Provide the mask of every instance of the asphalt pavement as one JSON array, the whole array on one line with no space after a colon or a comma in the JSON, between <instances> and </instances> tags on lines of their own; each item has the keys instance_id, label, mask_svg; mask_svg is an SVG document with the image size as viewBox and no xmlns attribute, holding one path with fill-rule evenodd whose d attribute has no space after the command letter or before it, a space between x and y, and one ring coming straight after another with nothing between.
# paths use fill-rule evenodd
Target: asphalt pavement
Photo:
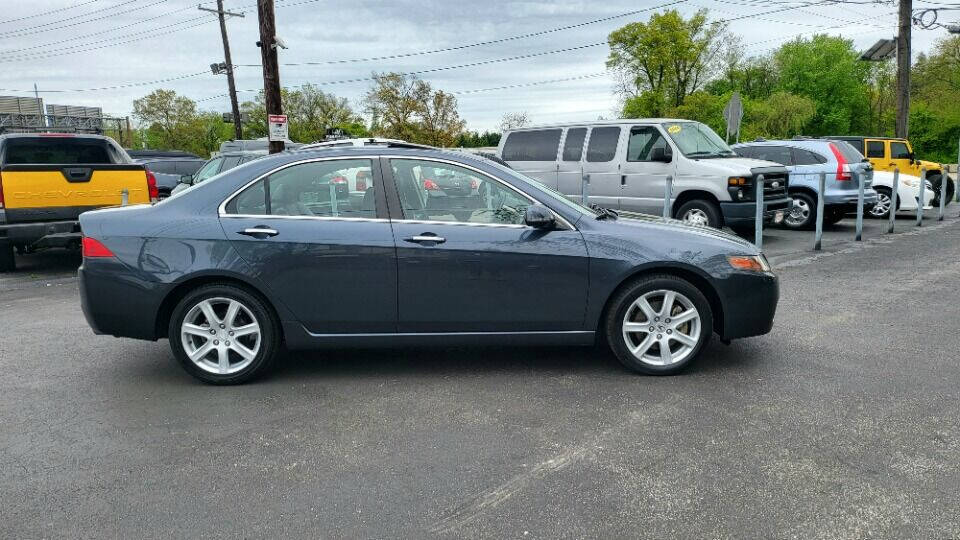
<instances>
[{"instance_id":1,"label":"asphalt pavement","mask_svg":"<svg viewBox=\"0 0 960 540\"><path fill-rule=\"evenodd\" d=\"M73 273L77 256L54 252L21 258L21 271L0 276L0 538L258 538L263 537L324 538L960 538L960 336L960 222L952 205L949 220L915 229L909 220L898 219L896 235L865 232L865 242L852 243L852 222L828 229L822 253L808 251L813 234L768 230L766 248L781 278L781 301L772 333L724 346L714 339L699 362L681 376L657 377L630 375L609 355L593 349L411 349L309 353L290 356L269 379L238 387L210 387L194 381L175 364L165 342L149 343L93 335L82 320Z\"/></svg>"}]
</instances>

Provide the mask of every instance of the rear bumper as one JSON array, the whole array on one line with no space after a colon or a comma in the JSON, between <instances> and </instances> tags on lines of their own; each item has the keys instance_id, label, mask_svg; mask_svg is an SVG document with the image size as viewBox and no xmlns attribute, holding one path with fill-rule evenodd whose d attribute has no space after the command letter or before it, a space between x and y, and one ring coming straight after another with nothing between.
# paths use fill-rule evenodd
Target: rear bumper
<instances>
[{"instance_id":1,"label":"rear bumper","mask_svg":"<svg viewBox=\"0 0 960 540\"><path fill-rule=\"evenodd\" d=\"M750 225L754 224L756 212L756 204L753 202L721 202L720 204L724 222L727 226ZM777 199L765 200L763 204L764 205L763 218L764 223L770 222L777 212L781 211L785 213L789 212L792 205L792 199L789 197L782 197Z\"/></svg>"},{"instance_id":2,"label":"rear bumper","mask_svg":"<svg viewBox=\"0 0 960 540\"><path fill-rule=\"evenodd\" d=\"M114 258L85 259L78 271L78 283L82 310L89 326L93 329L94 333L148 340L157 340L156 318L161 301L169 286L164 284L142 280ZM165 335L166 329L161 329L161 335ZM118 272L118 266L122 268L123 272Z\"/></svg>"},{"instance_id":3,"label":"rear bumper","mask_svg":"<svg viewBox=\"0 0 960 540\"><path fill-rule=\"evenodd\" d=\"M10 242L15 244L32 245L38 242L41 247L65 246L71 242L78 241L81 236L79 221L75 220L62 221L6 224L0 222L0 239L6 239Z\"/></svg>"},{"instance_id":4,"label":"rear bumper","mask_svg":"<svg viewBox=\"0 0 960 540\"><path fill-rule=\"evenodd\" d=\"M843 208L851 212L856 210L857 206L858 195L855 191L853 194L833 195L828 194L824 198L824 205L830 207ZM868 208L873 206L877 201L877 196L876 191L871 188L869 191L864 193L864 205Z\"/></svg>"}]
</instances>

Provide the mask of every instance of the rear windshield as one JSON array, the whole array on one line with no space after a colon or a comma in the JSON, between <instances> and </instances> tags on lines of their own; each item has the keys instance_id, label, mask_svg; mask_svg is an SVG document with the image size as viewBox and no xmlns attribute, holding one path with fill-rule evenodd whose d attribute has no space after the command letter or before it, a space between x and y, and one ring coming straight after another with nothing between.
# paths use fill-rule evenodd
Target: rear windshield
<instances>
[{"instance_id":1,"label":"rear windshield","mask_svg":"<svg viewBox=\"0 0 960 540\"><path fill-rule=\"evenodd\" d=\"M108 141L100 139L84 139L65 137L39 137L35 138L15 138L7 140L4 149L4 164L107 164L121 162L116 156Z\"/></svg>"},{"instance_id":2,"label":"rear windshield","mask_svg":"<svg viewBox=\"0 0 960 540\"><path fill-rule=\"evenodd\" d=\"M864 156L854 147L848 142L840 140L832 141L837 147L841 154L848 162L857 163L864 160Z\"/></svg>"}]
</instances>

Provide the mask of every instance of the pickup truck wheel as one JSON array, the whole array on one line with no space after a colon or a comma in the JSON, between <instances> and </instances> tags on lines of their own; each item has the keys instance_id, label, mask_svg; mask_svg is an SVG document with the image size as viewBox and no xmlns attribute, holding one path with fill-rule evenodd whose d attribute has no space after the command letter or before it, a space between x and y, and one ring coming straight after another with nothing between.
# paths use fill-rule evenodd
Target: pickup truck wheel
<instances>
[{"instance_id":1,"label":"pickup truck wheel","mask_svg":"<svg viewBox=\"0 0 960 540\"><path fill-rule=\"evenodd\" d=\"M261 374L273 363L281 348L281 342L279 326L272 312L260 298L241 288L230 284L214 284L201 287L187 294L178 304L172 314L168 331L169 342L175 357L188 373L206 383L222 385L243 383Z\"/></svg>"},{"instance_id":2,"label":"pickup truck wheel","mask_svg":"<svg viewBox=\"0 0 960 540\"><path fill-rule=\"evenodd\" d=\"M793 200L793 204L786 216L784 217L783 224L786 228L794 230L810 230L815 227L817 202L815 198L804 192L790 193L790 196Z\"/></svg>"},{"instance_id":3,"label":"pickup truck wheel","mask_svg":"<svg viewBox=\"0 0 960 540\"><path fill-rule=\"evenodd\" d=\"M684 203L675 213L676 218L688 224L693 225L708 226L720 229L723 225L720 211L716 204L710 201L700 199L696 199Z\"/></svg>"},{"instance_id":4,"label":"pickup truck wheel","mask_svg":"<svg viewBox=\"0 0 960 540\"><path fill-rule=\"evenodd\" d=\"M14 247L9 241L0 241L0 272L10 272L15 270L16 266L15 262Z\"/></svg>"},{"instance_id":5,"label":"pickup truck wheel","mask_svg":"<svg viewBox=\"0 0 960 540\"><path fill-rule=\"evenodd\" d=\"M604 324L608 343L620 362L629 369L640 373L664 375L677 373L689 365L699 354L710 338L713 330L712 315L709 303L700 290L685 280L671 275L654 275L639 279L627 285L611 300Z\"/></svg>"}]
</instances>

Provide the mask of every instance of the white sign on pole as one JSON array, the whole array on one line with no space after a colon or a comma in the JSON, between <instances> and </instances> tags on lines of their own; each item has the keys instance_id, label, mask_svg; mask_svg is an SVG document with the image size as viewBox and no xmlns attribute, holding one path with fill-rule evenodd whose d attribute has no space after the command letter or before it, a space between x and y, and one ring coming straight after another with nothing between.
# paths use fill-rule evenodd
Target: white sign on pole
<instances>
[{"instance_id":1,"label":"white sign on pole","mask_svg":"<svg viewBox=\"0 0 960 540\"><path fill-rule=\"evenodd\" d=\"M288 119L287 115L268 115L269 141L284 141L288 140Z\"/></svg>"}]
</instances>

